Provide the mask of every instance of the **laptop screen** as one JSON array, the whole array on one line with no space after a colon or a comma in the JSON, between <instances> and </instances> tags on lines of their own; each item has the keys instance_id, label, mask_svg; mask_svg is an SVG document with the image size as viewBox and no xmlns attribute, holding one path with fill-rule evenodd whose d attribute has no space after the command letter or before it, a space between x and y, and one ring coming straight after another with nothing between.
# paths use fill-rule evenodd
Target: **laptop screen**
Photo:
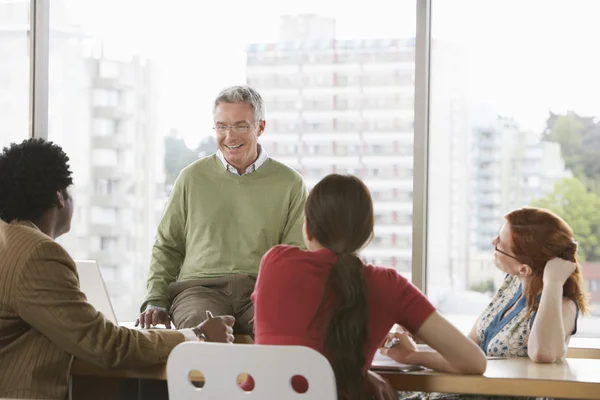
<instances>
[{"instance_id":1,"label":"laptop screen","mask_svg":"<svg viewBox=\"0 0 600 400\"><path fill-rule=\"evenodd\" d=\"M100 312L109 320L115 324L118 324L117 318L111 303L110 298L99 268L96 261L84 260L76 260L80 282L80 289L86 296L89 303Z\"/></svg>"}]
</instances>

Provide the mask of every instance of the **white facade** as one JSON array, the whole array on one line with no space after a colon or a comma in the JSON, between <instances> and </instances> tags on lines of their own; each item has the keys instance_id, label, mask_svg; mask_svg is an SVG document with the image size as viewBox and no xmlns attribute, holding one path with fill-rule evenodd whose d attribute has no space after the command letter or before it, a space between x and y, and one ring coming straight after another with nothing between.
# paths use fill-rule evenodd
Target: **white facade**
<instances>
[{"instance_id":1,"label":"white facade","mask_svg":"<svg viewBox=\"0 0 600 400\"><path fill-rule=\"evenodd\" d=\"M156 97L153 92L155 74L151 65L143 60L135 59L128 62L113 61L100 58L85 60L88 73L89 87L87 106L89 110L89 142L88 153L84 153L88 185L78 190L77 203L82 196L85 202L78 207L79 218L72 231L65 239L65 245L77 258L92 258L99 262L113 302L117 307L118 317L130 319L135 316L145 293L145 282L151 254L151 247L159 220L155 205L164 197L163 143L156 131ZM74 164L73 169L78 168L79 164Z\"/></svg>"},{"instance_id":2,"label":"white facade","mask_svg":"<svg viewBox=\"0 0 600 400\"><path fill-rule=\"evenodd\" d=\"M282 22L284 34L278 43L252 44L247 49L247 83L259 90L266 102L267 114L267 129L260 141L273 157L295 168L305 177L309 188L329 173L349 173L360 177L368 185L374 201L376 221L375 238L362 254L370 262L395 268L405 275L410 276L412 251L414 78L414 38L396 38L369 40L336 40L334 36L335 20L308 15L294 17L285 17ZM432 235L434 241L445 242L432 257L439 260L434 275L447 268L460 234L465 239L466 233L460 223L451 228L450 209L462 214L466 209L456 210L453 206L466 207L459 192L465 193L465 172L446 186L448 198L434 210L442 213ZM436 124L443 130L440 136L467 132L465 99L459 89L454 95L441 93L435 106L444 110ZM434 175L445 173L455 160L464 157L459 147L436 147ZM452 72L440 79L440 91L455 90L461 83ZM302 35L302 27L318 25L322 36Z\"/></svg>"}]
</instances>

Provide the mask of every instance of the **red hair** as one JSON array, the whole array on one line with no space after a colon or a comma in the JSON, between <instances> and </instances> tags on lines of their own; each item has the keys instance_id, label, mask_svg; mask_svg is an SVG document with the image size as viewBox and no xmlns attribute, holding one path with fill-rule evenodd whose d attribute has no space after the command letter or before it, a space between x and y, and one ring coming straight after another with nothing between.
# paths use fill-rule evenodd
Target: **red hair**
<instances>
[{"instance_id":1,"label":"red hair","mask_svg":"<svg viewBox=\"0 0 600 400\"><path fill-rule=\"evenodd\" d=\"M568 278L563 287L563 296L571 299L576 302L582 314L588 313L588 296L584 289L581 268L577 255L578 244L574 237L573 230L564 220L549 210L536 208L523 208L511 212L505 216L509 224L513 243L512 252L519 260L532 268L532 278L526 293L527 305L530 313L534 310L536 297L543 287L543 274L546 263L555 257L576 263L576 268L572 275Z\"/></svg>"}]
</instances>

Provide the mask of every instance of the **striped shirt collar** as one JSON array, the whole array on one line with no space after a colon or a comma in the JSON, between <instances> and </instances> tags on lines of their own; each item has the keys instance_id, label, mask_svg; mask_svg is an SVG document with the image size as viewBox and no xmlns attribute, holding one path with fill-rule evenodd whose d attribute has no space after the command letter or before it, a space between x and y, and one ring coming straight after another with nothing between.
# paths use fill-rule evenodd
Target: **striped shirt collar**
<instances>
[{"instance_id":1,"label":"striped shirt collar","mask_svg":"<svg viewBox=\"0 0 600 400\"><path fill-rule=\"evenodd\" d=\"M216 154L219 159L225 168L230 172L238 176L241 176L249 174L255 171L263 165L269 158L267 151L259 144L257 144L258 156L257 160L247 168L244 174L240 175L235 167L231 166L226 160L223 154L219 148Z\"/></svg>"}]
</instances>

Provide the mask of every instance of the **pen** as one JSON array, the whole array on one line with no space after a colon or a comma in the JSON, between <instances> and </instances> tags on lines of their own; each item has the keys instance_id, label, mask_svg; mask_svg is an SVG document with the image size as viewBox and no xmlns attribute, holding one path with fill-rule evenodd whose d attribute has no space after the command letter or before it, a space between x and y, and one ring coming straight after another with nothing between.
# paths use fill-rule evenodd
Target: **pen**
<instances>
[{"instance_id":1,"label":"pen","mask_svg":"<svg viewBox=\"0 0 600 400\"><path fill-rule=\"evenodd\" d=\"M389 349L395 346L399 343L400 340L397 338L393 338L393 339L387 342L384 346L385 348Z\"/></svg>"},{"instance_id":2,"label":"pen","mask_svg":"<svg viewBox=\"0 0 600 400\"><path fill-rule=\"evenodd\" d=\"M207 310L206 313L207 319L211 319L214 318L212 313L210 312L212 311Z\"/></svg>"}]
</instances>

